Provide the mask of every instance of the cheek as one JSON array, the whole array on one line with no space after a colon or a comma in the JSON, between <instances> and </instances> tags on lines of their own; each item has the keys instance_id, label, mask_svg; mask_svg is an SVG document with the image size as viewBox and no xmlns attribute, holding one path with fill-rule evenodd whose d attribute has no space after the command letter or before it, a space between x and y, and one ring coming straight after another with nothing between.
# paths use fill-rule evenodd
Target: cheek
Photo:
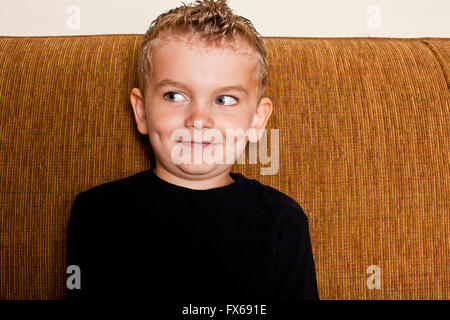
<instances>
[{"instance_id":1,"label":"cheek","mask_svg":"<svg viewBox=\"0 0 450 320\"><path fill-rule=\"evenodd\" d=\"M182 124L182 120L179 115L175 112L170 110L165 110L161 108L155 108L150 110L148 114L148 119L150 130L152 134L166 137L171 135L176 128L180 128L180 120Z\"/></svg>"},{"instance_id":2,"label":"cheek","mask_svg":"<svg viewBox=\"0 0 450 320\"><path fill-rule=\"evenodd\" d=\"M245 131L249 128L251 121L251 117L247 114L238 114L240 115L235 115L228 117L225 119L223 119L222 126L223 130L228 129L234 130L241 129Z\"/></svg>"}]
</instances>

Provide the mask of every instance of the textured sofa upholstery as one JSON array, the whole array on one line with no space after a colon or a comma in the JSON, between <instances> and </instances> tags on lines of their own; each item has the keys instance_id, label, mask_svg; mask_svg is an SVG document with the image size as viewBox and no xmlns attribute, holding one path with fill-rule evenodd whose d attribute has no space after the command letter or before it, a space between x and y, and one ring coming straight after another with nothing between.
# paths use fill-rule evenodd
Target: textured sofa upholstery
<instances>
[{"instance_id":1,"label":"textured sofa upholstery","mask_svg":"<svg viewBox=\"0 0 450 320\"><path fill-rule=\"evenodd\" d=\"M269 78L266 95L274 101L274 110L267 130L279 129L279 171L273 175L261 175L260 169L271 164L235 164L233 170L277 188L298 201L309 218L312 244L321 299L450 299L450 39L429 38L411 39L377 38L273 38L266 39L269 50ZM72 204L77 193L99 184L125 177L149 168L154 161L148 139L138 133L129 99L130 90L137 85L136 71L137 52L143 35L96 35L60 37L0 37L0 299L63 299L65 295L65 268L66 230ZM377 266L381 287L370 289L371 278L371 266Z\"/></svg>"}]
</instances>

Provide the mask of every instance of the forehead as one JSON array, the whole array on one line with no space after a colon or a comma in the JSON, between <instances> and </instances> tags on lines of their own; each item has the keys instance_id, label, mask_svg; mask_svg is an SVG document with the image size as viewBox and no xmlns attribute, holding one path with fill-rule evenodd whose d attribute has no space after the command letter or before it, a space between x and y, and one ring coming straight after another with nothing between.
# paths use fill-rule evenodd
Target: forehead
<instances>
[{"instance_id":1,"label":"forehead","mask_svg":"<svg viewBox=\"0 0 450 320\"><path fill-rule=\"evenodd\" d=\"M152 61L152 78L155 80L168 77L172 78L176 78L181 81L185 80L191 82L198 80L213 82L215 80L221 83L233 80L243 82L242 85L250 85L255 76L257 59L255 51L244 41L240 38L236 38L233 42L225 41L218 43L209 43L196 35L184 34L166 34L159 37L153 50Z\"/></svg>"},{"instance_id":2,"label":"forehead","mask_svg":"<svg viewBox=\"0 0 450 320\"><path fill-rule=\"evenodd\" d=\"M154 51L161 50L165 48L177 46L183 46L187 48L206 52L212 50L228 50L232 51L237 55L247 56L251 58L255 57L255 52L245 40L239 35L235 36L232 41L225 39L214 41L209 41L201 38L199 35L192 32L175 32L163 31L159 36L156 44L155 45Z\"/></svg>"}]
</instances>

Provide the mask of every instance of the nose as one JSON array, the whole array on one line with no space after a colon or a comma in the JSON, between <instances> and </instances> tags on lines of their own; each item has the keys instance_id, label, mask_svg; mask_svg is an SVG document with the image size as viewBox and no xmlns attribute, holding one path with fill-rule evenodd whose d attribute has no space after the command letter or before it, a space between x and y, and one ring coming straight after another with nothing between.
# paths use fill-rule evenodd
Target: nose
<instances>
[{"instance_id":1,"label":"nose","mask_svg":"<svg viewBox=\"0 0 450 320\"><path fill-rule=\"evenodd\" d=\"M185 124L186 128L193 128L197 129L208 128L213 128L214 124L213 120L211 116L211 111L209 106L205 104L202 105L198 104L192 104L189 109L188 117L186 117Z\"/></svg>"}]
</instances>

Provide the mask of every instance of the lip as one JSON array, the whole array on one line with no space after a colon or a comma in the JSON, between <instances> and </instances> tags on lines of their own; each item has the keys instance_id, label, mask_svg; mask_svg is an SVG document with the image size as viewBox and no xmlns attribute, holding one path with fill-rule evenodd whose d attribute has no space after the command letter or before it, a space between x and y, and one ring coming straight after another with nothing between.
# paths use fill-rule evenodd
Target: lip
<instances>
[{"instance_id":1,"label":"lip","mask_svg":"<svg viewBox=\"0 0 450 320\"><path fill-rule=\"evenodd\" d=\"M193 147L196 146L202 146L204 148L209 146L213 146L217 144L218 143L202 142L202 143L191 141L181 141L182 144L185 145Z\"/></svg>"}]
</instances>

